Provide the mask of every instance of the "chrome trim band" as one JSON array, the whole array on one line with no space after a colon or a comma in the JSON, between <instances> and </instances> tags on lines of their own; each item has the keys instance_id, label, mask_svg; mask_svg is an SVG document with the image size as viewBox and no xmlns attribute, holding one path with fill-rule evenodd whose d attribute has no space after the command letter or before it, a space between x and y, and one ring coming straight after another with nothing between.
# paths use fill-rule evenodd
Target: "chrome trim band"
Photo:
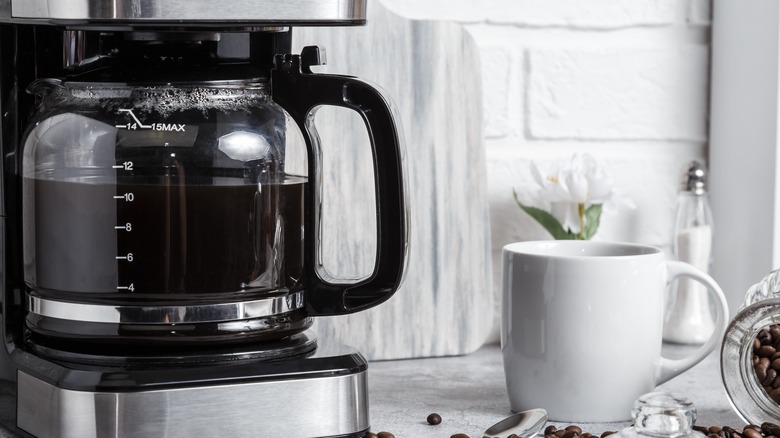
<instances>
[{"instance_id":1,"label":"chrome trim band","mask_svg":"<svg viewBox=\"0 0 780 438\"><path fill-rule=\"evenodd\" d=\"M136 1L98 0L11 0L12 17L20 19L75 20L95 20L118 23L145 22L167 22L200 21L214 24L220 22L260 23L295 22L341 23L345 21L366 21L366 0L232 0L227 2L208 0L150 0Z\"/></svg>"},{"instance_id":2,"label":"chrome trim band","mask_svg":"<svg viewBox=\"0 0 780 438\"><path fill-rule=\"evenodd\" d=\"M175 306L168 305L158 306L118 306L77 303L52 300L26 294L26 309L36 315L72 321L123 324L152 324L197 323L236 321L280 315L303 307L303 292L295 292L287 295L243 302L212 304Z\"/></svg>"},{"instance_id":3,"label":"chrome trim band","mask_svg":"<svg viewBox=\"0 0 780 438\"><path fill-rule=\"evenodd\" d=\"M39 438L90 438L105 437L142 438L156 436L169 438L214 437L318 437L356 434L369 428L367 381L366 371L346 375L307 377L229 385L207 386L132 392L86 392L61 389L19 371L17 383L17 426Z\"/></svg>"}]
</instances>

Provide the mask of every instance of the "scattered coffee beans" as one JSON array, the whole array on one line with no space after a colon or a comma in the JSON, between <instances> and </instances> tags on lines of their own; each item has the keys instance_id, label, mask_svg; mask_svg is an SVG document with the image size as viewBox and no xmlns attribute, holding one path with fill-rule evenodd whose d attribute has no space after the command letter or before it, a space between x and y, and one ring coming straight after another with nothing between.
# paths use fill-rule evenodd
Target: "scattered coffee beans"
<instances>
[{"instance_id":1,"label":"scattered coffee beans","mask_svg":"<svg viewBox=\"0 0 780 438\"><path fill-rule=\"evenodd\" d=\"M750 424L741 429L735 429L728 426L711 426L707 427L694 425L693 429L704 434L709 438L780 438L780 425L774 423L766 422L759 425ZM559 430L553 425L548 425L544 430L544 438L562 438L571 436L573 438L606 438L611 435L617 433L614 431L605 431L599 435L586 432L582 432L582 427L575 425L571 425ZM394 434L387 432L380 432L376 434L368 431L363 438L395 438ZM439 414L433 413L428 416L428 424L441 424L441 418ZM462 433L457 433L450 436L450 438L470 438L469 435ZM780 340L780 324L777 324L778 330L776 339ZM515 433L506 438L520 438Z\"/></svg>"},{"instance_id":2,"label":"scattered coffee beans","mask_svg":"<svg viewBox=\"0 0 780 438\"><path fill-rule=\"evenodd\" d=\"M706 427L702 426L694 425L693 429L704 434L709 438L763 438L773 436L775 436L770 433L774 431L776 432L780 431L778 427L772 423L765 423L760 426L756 425L748 425L741 429L735 429L728 426L719 427L715 426Z\"/></svg>"},{"instance_id":3,"label":"scattered coffee beans","mask_svg":"<svg viewBox=\"0 0 780 438\"><path fill-rule=\"evenodd\" d=\"M442 419L440 415L436 413L432 413L427 417L426 421L431 425L439 425L442 421Z\"/></svg>"},{"instance_id":4,"label":"scattered coffee beans","mask_svg":"<svg viewBox=\"0 0 780 438\"><path fill-rule=\"evenodd\" d=\"M755 373L759 383L764 389L769 397L777 403L780 403L780 324L775 324L760 330L753 342L753 352L752 361Z\"/></svg>"},{"instance_id":5,"label":"scattered coffee beans","mask_svg":"<svg viewBox=\"0 0 780 438\"><path fill-rule=\"evenodd\" d=\"M581 427L574 425L567 426L566 428L559 430L553 425L550 425L545 428L544 433L545 438L604 438L616 432L612 431L608 431L601 434L600 436L595 434L587 433L583 433Z\"/></svg>"},{"instance_id":6,"label":"scattered coffee beans","mask_svg":"<svg viewBox=\"0 0 780 438\"><path fill-rule=\"evenodd\" d=\"M741 429L735 429L728 426L719 427L715 426L706 427L702 426L694 425L693 429L704 434L709 438L780 438L780 425L772 423L766 422L759 425L748 425ZM569 426L559 431L555 426L551 425L545 428L544 432L545 438L561 438L568 433L573 431L582 430L577 426ZM605 438L615 433L612 431L607 431L599 435L587 433L576 434L576 438ZM780 339L780 332L778 332L778 339Z\"/></svg>"}]
</instances>

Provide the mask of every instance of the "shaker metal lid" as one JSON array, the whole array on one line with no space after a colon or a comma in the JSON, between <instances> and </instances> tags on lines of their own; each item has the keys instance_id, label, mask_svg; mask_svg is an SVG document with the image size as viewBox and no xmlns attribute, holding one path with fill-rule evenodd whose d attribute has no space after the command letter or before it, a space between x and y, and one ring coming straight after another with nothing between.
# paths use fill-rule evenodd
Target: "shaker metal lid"
<instances>
[{"instance_id":1,"label":"shaker metal lid","mask_svg":"<svg viewBox=\"0 0 780 438\"><path fill-rule=\"evenodd\" d=\"M148 0L142 1L90 0L0 0L0 22L33 22L58 25L76 25L87 28L91 25L155 26L172 25L199 27L236 26L236 27L306 25L361 25L366 23L366 0L237 0L227 1L201 0Z\"/></svg>"},{"instance_id":2,"label":"shaker metal lid","mask_svg":"<svg viewBox=\"0 0 780 438\"><path fill-rule=\"evenodd\" d=\"M697 161L693 161L687 164L682 176L681 185L681 190L691 192L697 195L700 195L705 193L707 189L707 170L705 166Z\"/></svg>"}]
</instances>

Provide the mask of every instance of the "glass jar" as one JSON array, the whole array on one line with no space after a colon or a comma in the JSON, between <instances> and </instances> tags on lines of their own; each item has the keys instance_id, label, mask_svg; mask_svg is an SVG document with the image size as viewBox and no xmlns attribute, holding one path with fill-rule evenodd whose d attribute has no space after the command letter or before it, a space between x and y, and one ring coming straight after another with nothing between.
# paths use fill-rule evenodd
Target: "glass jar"
<instances>
[{"instance_id":1,"label":"glass jar","mask_svg":"<svg viewBox=\"0 0 780 438\"><path fill-rule=\"evenodd\" d=\"M743 305L728 327L724 337L721 353L721 370L723 382L730 401L741 418L750 424L760 424L767 421L780 422L780 388L780 370L772 367L773 362L780 357L780 314L780 269L772 272L748 290ZM780 369L780 360L776 365Z\"/></svg>"}]
</instances>

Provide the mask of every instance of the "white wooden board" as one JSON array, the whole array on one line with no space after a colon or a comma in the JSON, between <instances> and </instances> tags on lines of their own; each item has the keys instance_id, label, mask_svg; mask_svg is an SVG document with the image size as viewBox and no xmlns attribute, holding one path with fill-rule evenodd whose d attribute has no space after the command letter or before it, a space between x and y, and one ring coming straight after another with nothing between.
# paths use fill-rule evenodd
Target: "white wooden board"
<instances>
[{"instance_id":1,"label":"white wooden board","mask_svg":"<svg viewBox=\"0 0 780 438\"><path fill-rule=\"evenodd\" d=\"M457 24L445 22L415 21L394 15L377 1L369 1L369 23L366 27L294 29L293 51L311 44L326 48L327 65L315 68L316 72L353 75L378 85L393 99L401 116L404 130L410 219L409 264L404 284L391 300L371 310L347 316L318 318L314 325L322 345L338 342L356 347L370 360L469 354L481 346L491 330L494 317L488 211L482 125L481 71L478 51L471 37ZM362 121L349 110L321 109L314 120L321 136L324 162L323 261L330 273L338 277L354 277L370 273L374 263L375 231L371 155Z\"/></svg>"}]
</instances>

